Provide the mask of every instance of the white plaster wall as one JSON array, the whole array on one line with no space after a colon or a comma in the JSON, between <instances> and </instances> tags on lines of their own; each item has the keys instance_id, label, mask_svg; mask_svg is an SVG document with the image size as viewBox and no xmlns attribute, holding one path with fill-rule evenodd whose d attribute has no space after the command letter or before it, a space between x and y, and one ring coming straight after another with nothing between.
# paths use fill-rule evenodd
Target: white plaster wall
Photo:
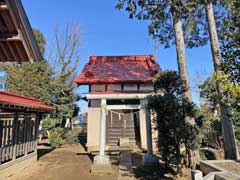
<instances>
[{"instance_id":1,"label":"white plaster wall","mask_svg":"<svg viewBox=\"0 0 240 180\"><path fill-rule=\"evenodd\" d=\"M154 90L153 85L154 84L140 84L140 91L153 91Z\"/></svg>"},{"instance_id":2,"label":"white plaster wall","mask_svg":"<svg viewBox=\"0 0 240 180\"><path fill-rule=\"evenodd\" d=\"M143 149L147 149L147 143L146 126L146 118L145 111L144 109L140 109L140 127L141 141L141 145ZM155 125L152 121L152 141L153 151L156 152L158 151L158 149L156 141L158 139L156 139L158 135L158 132L155 130L154 129Z\"/></svg>"},{"instance_id":3,"label":"white plaster wall","mask_svg":"<svg viewBox=\"0 0 240 180\"><path fill-rule=\"evenodd\" d=\"M89 107L88 110L88 116L87 133L87 147L92 146L99 146L99 136L100 124L100 120L101 108L93 107Z\"/></svg>"},{"instance_id":4,"label":"white plaster wall","mask_svg":"<svg viewBox=\"0 0 240 180\"><path fill-rule=\"evenodd\" d=\"M101 100L97 99L98 100L91 100L91 107L100 107L101 105Z\"/></svg>"},{"instance_id":5,"label":"white plaster wall","mask_svg":"<svg viewBox=\"0 0 240 180\"><path fill-rule=\"evenodd\" d=\"M137 84L124 84L124 88L123 86L124 90L125 91L137 91L138 89Z\"/></svg>"},{"instance_id":6,"label":"white plaster wall","mask_svg":"<svg viewBox=\"0 0 240 180\"><path fill-rule=\"evenodd\" d=\"M91 85L91 91L95 91L96 92L101 91L105 91L105 85Z\"/></svg>"},{"instance_id":7,"label":"white plaster wall","mask_svg":"<svg viewBox=\"0 0 240 180\"><path fill-rule=\"evenodd\" d=\"M109 92L110 91L121 91L122 89L121 88L121 84L108 84L107 88Z\"/></svg>"}]
</instances>

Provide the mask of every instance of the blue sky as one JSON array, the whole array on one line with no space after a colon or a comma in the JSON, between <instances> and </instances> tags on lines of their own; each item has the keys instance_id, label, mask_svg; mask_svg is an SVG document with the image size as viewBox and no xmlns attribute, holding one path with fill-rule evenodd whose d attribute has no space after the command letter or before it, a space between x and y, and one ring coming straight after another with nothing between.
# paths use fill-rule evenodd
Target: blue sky
<instances>
[{"instance_id":1,"label":"blue sky","mask_svg":"<svg viewBox=\"0 0 240 180\"><path fill-rule=\"evenodd\" d=\"M32 27L39 29L45 36L48 42L52 42L54 29L57 24L60 28L65 26L68 23L79 23L81 31L82 40L81 49L81 60L79 64L78 72L80 73L85 63L87 62L90 55L134 55L153 54L153 39L148 34L147 23L148 22L128 19L128 14L124 11L119 11L114 8L116 4L117 0L96 0L92 1L84 0L70 0L66 1L54 0L36 0L32 1L26 0L22 0L23 5L30 21ZM190 77L193 99L198 102L197 94L195 92L196 83L195 81L197 72L204 78L212 72L213 68L210 49L209 45L203 47L194 49L187 49L187 59ZM158 48L158 61L162 69L166 70L167 69L177 70L177 63L175 46L165 49L159 45ZM79 88L79 92L86 92L86 88ZM82 111L86 111L86 107L81 103L82 107Z\"/></svg>"}]
</instances>

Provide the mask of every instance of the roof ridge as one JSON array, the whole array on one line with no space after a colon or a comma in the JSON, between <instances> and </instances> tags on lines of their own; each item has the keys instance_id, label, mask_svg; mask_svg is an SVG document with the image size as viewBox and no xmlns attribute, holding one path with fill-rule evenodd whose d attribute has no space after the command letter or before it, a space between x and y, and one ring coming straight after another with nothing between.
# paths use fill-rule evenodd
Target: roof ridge
<instances>
[{"instance_id":1,"label":"roof ridge","mask_svg":"<svg viewBox=\"0 0 240 180\"><path fill-rule=\"evenodd\" d=\"M93 56L93 55L89 57L90 61L121 61L119 60L126 61L139 61L150 60L154 60L154 59L153 55L125 55L109 56Z\"/></svg>"}]
</instances>

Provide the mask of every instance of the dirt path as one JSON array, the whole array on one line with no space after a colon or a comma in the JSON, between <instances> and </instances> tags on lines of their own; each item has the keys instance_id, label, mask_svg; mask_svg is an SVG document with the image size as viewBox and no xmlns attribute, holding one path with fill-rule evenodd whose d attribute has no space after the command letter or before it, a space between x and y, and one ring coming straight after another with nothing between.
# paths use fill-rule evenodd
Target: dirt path
<instances>
[{"instance_id":1,"label":"dirt path","mask_svg":"<svg viewBox=\"0 0 240 180\"><path fill-rule=\"evenodd\" d=\"M88 155L84 154L84 150L81 145L68 145L58 149L52 151L48 148L44 147L40 147L39 153L40 155L39 161L32 166L26 169L22 173L16 174L6 180L117 180L117 171L118 173L117 167L114 167L114 175L102 176L94 176L90 174L90 167L92 162Z\"/></svg>"}]
</instances>

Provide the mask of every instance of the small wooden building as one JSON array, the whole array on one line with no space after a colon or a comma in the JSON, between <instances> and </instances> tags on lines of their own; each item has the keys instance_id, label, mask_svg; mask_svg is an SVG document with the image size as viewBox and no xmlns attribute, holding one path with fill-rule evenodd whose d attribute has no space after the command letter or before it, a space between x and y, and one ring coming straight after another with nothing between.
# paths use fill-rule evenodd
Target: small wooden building
<instances>
[{"instance_id":1,"label":"small wooden building","mask_svg":"<svg viewBox=\"0 0 240 180\"><path fill-rule=\"evenodd\" d=\"M55 110L55 107L48 106L35 99L6 92L0 91L0 170L10 166L14 164L21 159L25 159L33 156L36 160L37 147L37 143L38 127L42 113L48 113Z\"/></svg>"},{"instance_id":2,"label":"small wooden building","mask_svg":"<svg viewBox=\"0 0 240 180\"><path fill-rule=\"evenodd\" d=\"M148 140L148 135L146 121L146 115L150 114L146 112L145 105L147 96L154 92L153 83L154 76L160 71L160 67L151 54L145 56L91 56L89 61L85 66L79 77L74 81L79 85L89 85L89 93L86 97L88 101L88 113L87 136L87 147L89 152L100 152L103 158L104 151L119 151L123 145L132 148L147 149Z\"/></svg>"},{"instance_id":3,"label":"small wooden building","mask_svg":"<svg viewBox=\"0 0 240 180\"><path fill-rule=\"evenodd\" d=\"M48 106L35 99L6 92L0 91L0 180L10 175L15 172L23 170L26 167L30 165L37 160L37 142L38 126L42 114L54 111L55 107ZM43 60L42 56L34 36L32 29L20 0L0 0L0 63L9 62L18 62L18 63L39 61Z\"/></svg>"}]
</instances>

